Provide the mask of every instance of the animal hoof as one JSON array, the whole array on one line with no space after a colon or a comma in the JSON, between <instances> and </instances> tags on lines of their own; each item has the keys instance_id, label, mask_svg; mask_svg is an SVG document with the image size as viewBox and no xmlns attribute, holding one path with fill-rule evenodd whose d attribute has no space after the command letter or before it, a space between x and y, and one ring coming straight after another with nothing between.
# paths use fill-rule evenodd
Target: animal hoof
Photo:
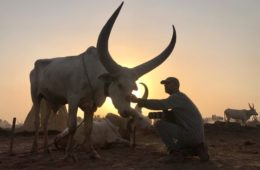
<instances>
[{"instance_id":1,"label":"animal hoof","mask_svg":"<svg viewBox=\"0 0 260 170\"><path fill-rule=\"evenodd\" d=\"M70 160L71 158L73 161L74 162L78 162L78 159L76 155L72 153L68 153L70 154L66 154L62 160L66 162Z\"/></svg>"},{"instance_id":2,"label":"animal hoof","mask_svg":"<svg viewBox=\"0 0 260 170\"><path fill-rule=\"evenodd\" d=\"M76 155L74 154L71 156L73 161L76 162L78 162L78 159Z\"/></svg>"},{"instance_id":3,"label":"animal hoof","mask_svg":"<svg viewBox=\"0 0 260 170\"><path fill-rule=\"evenodd\" d=\"M90 159L98 160L102 158L101 157L96 151L93 151L90 155Z\"/></svg>"},{"instance_id":4,"label":"animal hoof","mask_svg":"<svg viewBox=\"0 0 260 170\"><path fill-rule=\"evenodd\" d=\"M38 147L34 145L33 144L31 151L31 153L38 153Z\"/></svg>"},{"instance_id":5,"label":"animal hoof","mask_svg":"<svg viewBox=\"0 0 260 170\"><path fill-rule=\"evenodd\" d=\"M51 150L49 148L45 148L47 149L44 149L44 153L47 154L51 154Z\"/></svg>"}]
</instances>

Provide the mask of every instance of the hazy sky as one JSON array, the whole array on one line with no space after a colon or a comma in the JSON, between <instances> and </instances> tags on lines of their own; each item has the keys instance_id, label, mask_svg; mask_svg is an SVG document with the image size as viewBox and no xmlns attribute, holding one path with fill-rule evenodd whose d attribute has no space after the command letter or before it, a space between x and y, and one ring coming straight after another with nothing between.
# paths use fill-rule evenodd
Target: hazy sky
<instances>
[{"instance_id":1,"label":"hazy sky","mask_svg":"<svg viewBox=\"0 0 260 170\"><path fill-rule=\"evenodd\" d=\"M126 0L111 34L109 44L110 51L115 60L121 65L129 67L135 66L152 58L162 51L170 41L172 31L171 24L175 25L177 33L177 40L175 48L170 57L161 65L138 80L147 84L150 90L149 98L165 98L164 88L159 82L168 76L177 76L181 83L181 91L185 92L194 102L205 117L213 114L222 115L225 108L248 109L248 102L254 103L256 110L260 112L260 11L260 0L220 0L216 1L208 0L193 1L171 0ZM18 121L23 122L32 105L30 94L29 74L36 60L42 58L48 58L81 54L90 46L95 46L101 28L121 2L120 0L79 0L75 1L67 0L0 0L0 95L0 118L11 122L12 117L17 117ZM98 110L96 114L104 114L108 112L117 112L110 106L111 102L107 100L103 108ZM139 96L143 91L143 87L139 86L140 91Z\"/></svg>"}]
</instances>

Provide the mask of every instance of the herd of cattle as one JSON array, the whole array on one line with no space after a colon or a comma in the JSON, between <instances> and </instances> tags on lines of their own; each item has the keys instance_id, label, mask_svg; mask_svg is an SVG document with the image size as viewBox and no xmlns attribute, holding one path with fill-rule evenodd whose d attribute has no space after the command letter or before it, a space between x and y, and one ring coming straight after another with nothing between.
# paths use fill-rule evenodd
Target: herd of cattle
<instances>
[{"instance_id":1,"label":"herd of cattle","mask_svg":"<svg viewBox=\"0 0 260 170\"><path fill-rule=\"evenodd\" d=\"M135 108L138 119L134 119L135 122L112 113L108 113L104 118L98 118L94 119L93 124L93 129L91 133L91 139L92 143L95 148L105 148L114 144L121 144L127 146L135 146L135 129L145 132L154 132L151 120L147 117L142 114L142 108L140 108L137 104ZM243 109L244 110L226 109L224 112L224 121L228 122L232 119L236 121L240 121L242 126L253 122L247 122L251 116L258 116L253 104L252 107L249 103L249 110ZM73 143L74 147L83 147L85 150L88 146L84 143L84 137L85 129L84 122L79 123L73 139ZM65 129L55 137L54 142L56 148L64 150L66 147L68 136L68 128ZM148 90L147 86L143 83L141 83L144 87L145 90L142 98L145 99L148 97ZM219 115L218 118L222 118Z\"/></svg>"},{"instance_id":2,"label":"herd of cattle","mask_svg":"<svg viewBox=\"0 0 260 170\"><path fill-rule=\"evenodd\" d=\"M93 129L91 133L91 139L92 143L95 148L104 148L113 144L123 144L127 146L135 146L135 133L134 129L149 132L154 131L151 120L147 117L143 115L141 108L136 105L135 109L137 114L138 119L135 119L135 122L132 122L113 113L108 113L104 118L98 118L93 121ZM236 121L240 121L242 125L246 125L247 121L249 120L251 116L256 116L258 115L253 105L249 105L250 110L242 109L244 110L226 109L224 112L224 121L228 122L232 119ZM68 132L68 128L67 128L55 137L54 143L57 149L66 149L66 144ZM74 145L79 146L84 145L84 127L83 123L79 123L78 127L74 136ZM148 97L148 90L147 86L143 83L141 83L144 87L145 90L142 98L145 99ZM218 118L222 118L219 115Z\"/></svg>"},{"instance_id":3,"label":"herd of cattle","mask_svg":"<svg viewBox=\"0 0 260 170\"><path fill-rule=\"evenodd\" d=\"M112 113L108 113L104 118L98 118L93 121L93 129L91 133L91 139L92 143L95 148L102 148L112 144L123 144L129 146L135 146L135 130L149 131L153 130L151 121L148 117L144 116L142 112L142 108L137 105L135 107L135 119L133 120L124 118ZM74 141L73 142L75 146L80 146L81 144L85 145L84 142L84 135L85 131L84 122L79 123L78 127L74 136ZM68 128L67 128L57 135L54 141L56 148L61 149L65 149L68 135ZM139 83L144 86L144 93L142 97L145 100L148 96L148 87L143 83ZM89 146L83 146L85 149Z\"/></svg>"},{"instance_id":4,"label":"herd of cattle","mask_svg":"<svg viewBox=\"0 0 260 170\"><path fill-rule=\"evenodd\" d=\"M68 127L57 141L63 136L67 136L66 149L66 157L73 157L73 151L74 143L82 144L92 152L94 157L99 157L93 146L94 140L99 141L94 137L106 137L105 142L98 144L103 145L107 142L119 141L127 143L129 138L129 132L134 132L136 127L141 128L151 128L151 122L141 114L141 108L131 108L129 98L133 90L137 90L136 82L140 77L156 68L161 64L169 57L173 50L176 42L176 32L173 25L173 33L169 44L161 53L149 61L132 68L123 67L114 61L108 50L108 42L111 30L124 3L121 4L109 19L102 29L98 38L96 47L89 47L86 51L81 54L76 56L60 57L49 59L41 59L36 61L33 69L30 74L31 94L33 105L30 111L35 117L35 135L32 147L33 152L38 152L38 142L40 118L39 113L41 100L45 99L47 103L49 112L53 111L56 113L61 106L68 104ZM101 107L107 97L111 97L114 106L122 118L112 114L108 114L104 119L97 121L93 121L94 114L98 107ZM250 110L240 110L226 109L225 114L228 121L232 118L241 120L245 123L251 115L257 114L254 108L250 106ZM44 145L47 152L48 149L48 135L47 128L49 115L47 114L46 122L44 124ZM77 129L77 112L78 108L84 111L84 121ZM116 122L121 122L122 126L116 126ZM103 126L111 127L109 128L99 128ZM110 136L112 131L115 136Z\"/></svg>"}]
</instances>

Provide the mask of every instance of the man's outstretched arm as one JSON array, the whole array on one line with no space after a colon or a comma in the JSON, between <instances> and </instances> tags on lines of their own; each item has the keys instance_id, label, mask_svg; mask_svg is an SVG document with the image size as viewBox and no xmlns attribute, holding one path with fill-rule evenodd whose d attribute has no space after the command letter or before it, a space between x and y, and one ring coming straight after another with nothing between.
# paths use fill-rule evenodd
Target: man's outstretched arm
<instances>
[{"instance_id":1,"label":"man's outstretched arm","mask_svg":"<svg viewBox=\"0 0 260 170\"><path fill-rule=\"evenodd\" d=\"M144 107L148 109L155 110L166 110L171 109L173 108L173 104L171 100L170 101L170 97L165 99L145 99L137 98L136 96L132 95L130 99L131 102L137 103L139 107Z\"/></svg>"}]
</instances>

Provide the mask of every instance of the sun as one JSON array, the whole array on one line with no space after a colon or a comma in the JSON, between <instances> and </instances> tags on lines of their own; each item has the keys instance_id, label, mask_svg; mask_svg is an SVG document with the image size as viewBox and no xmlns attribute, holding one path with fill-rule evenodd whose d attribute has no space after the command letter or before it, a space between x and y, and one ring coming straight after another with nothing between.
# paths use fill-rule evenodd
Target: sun
<instances>
[{"instance_id":1,"label":"sun","mask_svg":"<svg viewBox=\"0 0 260 170\"><path fill-rule=\"evenodd\" d=\"M118 114L118 112L116 108L114 106L112 102L112 99L109 97L107 97L103 105L99 108L97 110L95 113L95 115L101 115L99 116L104 117L107 113L111 113ZM132 95L133 93L136 97L141 98L144 92L144 87L138 82L137 81L138 90L132 91ZM78 116L83 117L84 113L79 108L78 111ZM137 103L131 103L131 107L134 108L136 104Z\"/></svg>"},{"instance_id":2,"label":"sun","mask_svg":"<svg viewBox=\"0 0 260 170\"><path fill-rule=\"evenodd\" d=\"M138 90L131 91L133 92L131 93L137 97L140 97L141 95L140 88L138 86Z\"/></svg>"},{"instance_id":3,"label":"sun","mask_svg":"<svg viewBox=\"0 0 260 170\"><path fill-rule=\"evenodd\" d=\"M136 97L141 98L144 92L144 88L140 83L140 82L135 83L137 84L138 90L134 90L133 89L132 94L134 94Z\"/></svg>"},{"instance_id":4,"label":"sun","mask_svg":"<svg viewBox=\"0 0 260 170\"><path fill-rule=\"evenodd\" d=\"M102 107L98 108L98 109L95 114L100 115L102 117L104 117L107 113L111 113L118 114L118 112L114 106L112 102L112 99L109 97L107 97L104 104L103 103Z\"/></svg>"}]
</instances>

